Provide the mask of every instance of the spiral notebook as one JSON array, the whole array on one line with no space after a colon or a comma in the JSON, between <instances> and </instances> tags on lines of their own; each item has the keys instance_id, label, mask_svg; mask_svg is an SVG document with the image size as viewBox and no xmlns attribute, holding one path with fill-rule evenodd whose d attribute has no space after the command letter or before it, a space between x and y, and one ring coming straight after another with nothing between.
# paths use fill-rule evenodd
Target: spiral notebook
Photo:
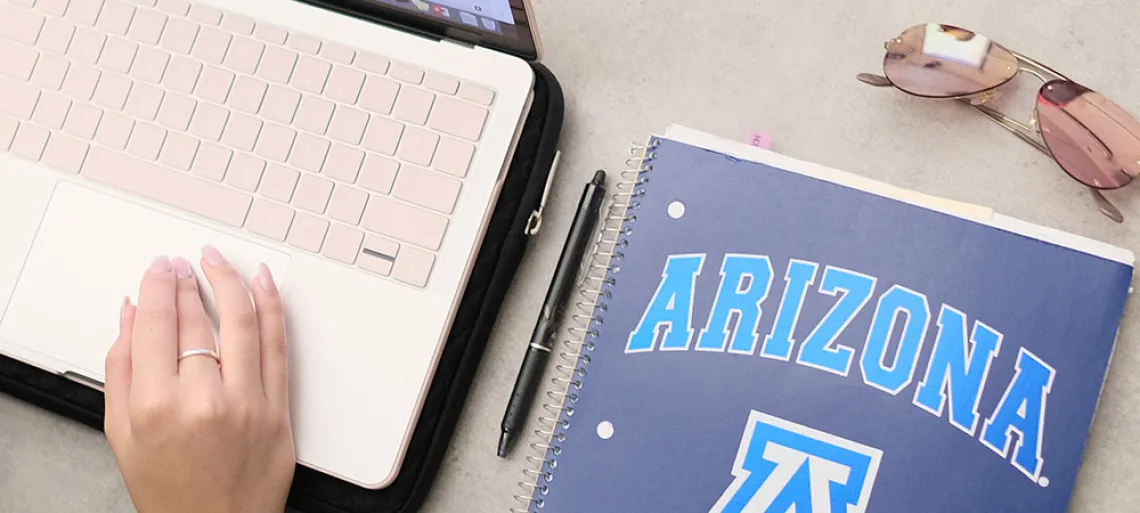
<instances>
[{"instance_id":1,"label":"spiral notebook","mask_svg":"<svg viewBox=\"0 0 1140 513\"><path fill-rule=\"evenodd\" d=\"M583 311L566 344L564 369L575 369L556 378L540 435L516 513L731 513L1066 512L1116 340L1133 270L1133 255L1126 250L1011 219L984 209L905 192L837 171L679 128L632 150L631 169L614 199L594 257L599 273L585 277Z\"/></svg>"}]
</instances>

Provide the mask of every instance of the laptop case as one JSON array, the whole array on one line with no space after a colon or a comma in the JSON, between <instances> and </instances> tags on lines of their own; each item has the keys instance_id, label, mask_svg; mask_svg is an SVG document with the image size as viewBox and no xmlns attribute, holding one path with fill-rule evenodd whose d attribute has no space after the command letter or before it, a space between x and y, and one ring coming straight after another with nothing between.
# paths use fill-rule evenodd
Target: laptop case
<instances>
[{"instance_id":1,"label":"laptop case","mask_svg":"<svg viewBox=\"0 0 1140 513\"><path fill-rule=\"evenodd\" d=\"M302 513L411 513L419 509L430 490L447 449L499 311L528 246L527 229L531 215L538 210L562 130L564 103L561 87L553 73L542 64L533 63L536 79L533 105L527 119L445 347L398 477L390 486L379 490L364 489L302 466L297 467L288 507ZM103 393L0 355L0 391L96 429L103 429Z\"/></svg>"}]
</instances>

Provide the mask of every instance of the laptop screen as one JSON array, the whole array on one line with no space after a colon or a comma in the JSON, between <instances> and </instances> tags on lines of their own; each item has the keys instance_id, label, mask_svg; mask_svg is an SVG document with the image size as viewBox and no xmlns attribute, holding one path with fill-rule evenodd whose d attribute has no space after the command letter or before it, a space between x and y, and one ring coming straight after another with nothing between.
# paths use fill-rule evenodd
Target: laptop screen
<instances>
[{"instance_id":1,"label":"laptop screen","mask_svg":"<svg viewBox=\"0 0 1140 513\"><path fill-rule=\"evenodd\" d=\"M374 4L395 9L414 16L425 22L450 28L445 33L455 32L477 36L473 42L484 46L502 49L514 53L526 55L535 53L535 44L523 0L367 0ZM456 36L457 39L471 39Z\"/></svg>"}]
</instances>

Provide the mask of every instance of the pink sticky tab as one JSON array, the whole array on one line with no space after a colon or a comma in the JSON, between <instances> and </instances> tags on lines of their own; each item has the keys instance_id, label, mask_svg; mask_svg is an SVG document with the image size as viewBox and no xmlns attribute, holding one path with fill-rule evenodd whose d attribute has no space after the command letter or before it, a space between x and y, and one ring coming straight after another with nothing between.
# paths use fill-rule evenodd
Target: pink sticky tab
<instances>
[{"instance_id":1,"label":"pink sticky tab","mask_svg":"<svg viewBox=\"0 0 1140 513\"><path fill-rule=\"evenodd\" d=\"M770 132L749 130L747 133L747 141L751 146L767 149L771 149L772 143L772 137Z\"/></svg>"}]
</instances>

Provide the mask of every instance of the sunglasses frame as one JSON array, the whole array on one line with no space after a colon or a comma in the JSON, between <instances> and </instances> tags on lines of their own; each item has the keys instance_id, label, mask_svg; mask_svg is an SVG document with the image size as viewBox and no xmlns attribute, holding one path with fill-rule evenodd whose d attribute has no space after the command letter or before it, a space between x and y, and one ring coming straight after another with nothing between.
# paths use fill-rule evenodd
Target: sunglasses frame
<instances>
[{"instance_id":1,"label":"sunglasses frame","mask_svg":"<svg viewBox=\"0 0 1140 513\"><path fill-rule=\"evenodd\" d=\"M858 81L876 87L891 87L911 96L928 99L956 100L966 104L1051 158L1071 178L1089 190L1100 212L1117 223L1123 223L1124 218L1120 210L1109 201L1100 190L1076 179L1057 160L1041 136L1035 106L1031 120L1027 123L1012 118L984 104L998 97L998 90L1012 82L1017 75L1023 73L1031 75L1041 81L1043 87L1050 82L1057 80L1078 83L1037 61L1003 46L1007 50L1011 52L1017 61L1018 69L1011 77L992 87L967 95L947 97L926 96L913 93L899 87L884 75L862 73L857 76ZM902 43L901 37L884 42L884 48L888 49L892 43Z\"/></svg>"}]
</instances>

